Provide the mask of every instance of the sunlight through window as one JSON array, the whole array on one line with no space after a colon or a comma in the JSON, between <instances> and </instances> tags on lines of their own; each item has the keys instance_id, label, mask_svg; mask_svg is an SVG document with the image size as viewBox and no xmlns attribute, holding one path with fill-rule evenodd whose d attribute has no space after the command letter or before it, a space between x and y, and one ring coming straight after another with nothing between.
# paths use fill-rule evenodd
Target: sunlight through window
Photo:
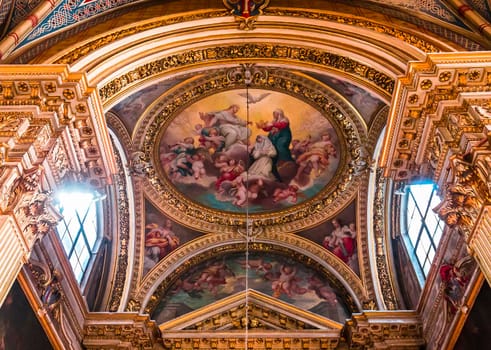
<instances>
[{"instance_id":1,"label":"sunlight through window","mask_svg":"<svg viewBox=\"0 0 491 350\"><path fill-rule=\"evenodd\" d=\"M98 217L97 202L99 198L92 192L86 192L78 190L70 191L61 191L57 195L58 208L63 217L57 227L57 231L76 278L80 284L83 279L86 271L89 265L91 258L95 252L98 239Z\"/></svg>"},{"instance_id":2,"label":"sunlight through window","mask_svg":"<svg viewBox=\"0 0 491 350\"><path fill-rule=\"evenodd\" d=\"M437 194L437 187L433 184L414 184L406 186L406 208L404 217L406 230L405 240L407 248L416 270L418 276L422 285L428 274L440 240L442 235L444 224L433 210L441 201Z\"/></svg>"}]
</instances>

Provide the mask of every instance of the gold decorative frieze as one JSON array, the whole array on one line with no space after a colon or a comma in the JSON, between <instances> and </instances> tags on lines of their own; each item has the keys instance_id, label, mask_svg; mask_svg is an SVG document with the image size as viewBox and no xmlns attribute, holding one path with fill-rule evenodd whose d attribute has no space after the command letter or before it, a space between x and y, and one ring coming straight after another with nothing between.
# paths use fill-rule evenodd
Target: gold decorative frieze
<instances>
[{"instance_id":1,"label":"gold decorative frieze","mask_svg":"<svg viewBox=\"0 0 491 350\"><path fill-rule=\"evenodd\" d=\"M130 207L129 200L128 185L126 181L127 178L120 152L116 151L114 155L117 163L118 172L118 176L116 176L114 184L116 189L116 193L118 213L118 230L119 234L118 241L119 241L117 254L116 271L112 278L113 284L108 307L109 311L114 312L118 311L121 306L122 298L127 282L127 278L126 278L129 267L129 262L130 222Z\"/></svg>"},{"instance_id":2,"label":"gold decorative frieze","mask_svg":"<svg viewBox=\"0 0 491 350\"><path fill-rule=\"evenodd\" d=\"M393 277L389 270L390 262L386 252L391 251L387 246L385 227L385 223L387 219L386 208L386 187L387 189L386 179L382 177L382 170L377 168L376 179L375 197L373 203L373 230L375 246L375 262L377 271L378 283L381 292L380 295L385 305L385 309L394 310L398 308L398 304L392 279Z\"/></svg>"},{"instance_id":3,"label":"gold decorative frieze","mask_svg":"<svg viewBox=\"0 0 491 350\"><path fill-rule=\"evenodd\" d=\"M127 348L132 349L153 350L159 341L158 334L158 329L153 321L146 316L129 313L120 314L110 313L98 313L96 314L89 314L85 321L84 332L84 337L82 342L85 349L94 350Z\"/></svg>"},{"instance_id":4,"label":"gold decorative frieze","mask_svg":"<svg viewBox=\"0 0 491 350\"><path fill-rule=\"evenodd\" d=\"M437 44L431 42L415 33L408 32L387 24L360 18L325 12L313 11L306 9L299 10L275 7L265 10L265 16L276 16L302 18L321 20L338 24L344 24L372 31L378 33L382 33L388 36L402 41L426 53L437 52L443 51ZM143 23L130 27L115 31L109 34L95 39L76 47L54 61L53 63L60 64L71 64L97 50L118 40L156 28L184 22L195 21L208 18L223 17L228 15L229 11L225 10L208 10L204 11L190 12L179 15L169 15L158 21Z\"/></svg>"},{"instance_id":5,"label":"gold decorative frieze","mask_svg":"<svg viewBox=\"0 0 491 350\"><path fill-rule=\"evenodd\" d=\"M339 14L325 12L313 11L306 9L276 8L272 7L265 10L265 15L286 16L308 18L349 25L364 29L370 30L377 33L381 33L405 42L410 45L415 47L426 53L439 52L443 50L437 46L437 44L429 42L427 38L423 38L418 35L418 33L411 33L392 26L388 26L387 23L381 23L374 21L370 21L364 18L358 18L354 16L346 16Z\"/></svg>"},{"instance_id":6,"label":"gold decorative frieze","mask_svg":"<svg viewBox=\"0 0 491 350\"><path fill-rule=\"evenodd\" d=\"M399 349L416 350L421 349L425 342L423 336L423 326L416 311L367 311L361 314L354 314L351 319L347 321L346 325L347 341L350 349L370 349L374 348L389 349Z\"/></svg>"},{"instance_id":7,"label":"gold decorative frieze","mask_svg":"<svg viewBox=\"0 0 491 350\"><path fill-rule=\"evenodd\" d=\"M18 164L27 169L42 163L50 152L48 163L55 179L61 181L67 172L77 173L84 181L95 187L100 187L106 185L113 168L107 133L98 96L95 90L88 86L84 75L70 72L65 66L0 66L0 124L1 128L0 141L5 148L3 163L13 167ZM63 133L63 142L58 141Z\"/></svg>"},{"instance_id":8,"label":"gold decorative frieze","mask_svg":"<svg viewBox=\"0 0 491 350\"><path fill-rule=\"evenodd\" d=\"M290 334L284 336L276 334L270 335L249 331L246 341L244 333L238 334L230 334L227 336L216 337L215 333L185 334L185 337L171 334L163 340L164 349L201 350L221 350L240 349L269 350L290 350L321 349L332 350L337 349L339 343L338 339L327 339L322 332L304 334L300 332L296 331L294 337Z\"/></svg>"},{"instance_id":9,"label":"gold decorative frieze","mask_svg":"<svg viewBox=\"0 0 491 350\"><path fill-rule=\"evenodd\" d=\"M351 58L314 48L288 45L251 43L235 45L224 45L177 53L140 66L110 81L99 90L103 102L108 100L128 87L158 74L194 65L206 63L228 62L232 60L249 60L253 59L274 60L286 60L303 64L316 65L320 67L334 69L364 80L382 93L388 96L392 93L394 86L394 79L374 68L368 66Z\"/></svg>"}]
</instances>

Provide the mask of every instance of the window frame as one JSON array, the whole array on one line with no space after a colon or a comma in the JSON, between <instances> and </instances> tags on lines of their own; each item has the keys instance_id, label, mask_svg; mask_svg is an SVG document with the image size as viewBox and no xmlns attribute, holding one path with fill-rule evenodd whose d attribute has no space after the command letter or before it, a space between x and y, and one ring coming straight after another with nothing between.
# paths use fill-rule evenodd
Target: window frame
<instances>
[{"instance_id":1,"label":"window frame","mask_svg":"<svg viewBox=\"0 0 491 350\"><path fill-rule=\"evenodd\" d=\"M63 189L59 189L56 202L56 206L60 213L62 218L56 227L56 232L63 250L67 258L68 263L71 268L75 279L81 288L84 288L86 282L90 274L95 257L100 247L103 237L102 233L103 223L103 210L100 196L94 191L79 190L74 192L91 195L90 204L81 208L70 208L69 217L63 213L68 206L63 204L63 195L70 196L72 191ZM87 225L94 225L95 235L92 246L87 231ZM78 252L76 250L81 239L82 241L82 250ZM88 254L87 260L81 260L84 254ZM76 220L76 225L74 225L72 220ZM68 239L69 246L65 243ZM70 228L76 226L76 230ZM66 201L70 203L73 201Z\"/></svg>"},{"instance_id":2,"label":"window frame","mask_svg":"<svg viewBox=\"0 0 491 350\"><path fill-rule=\"evenodd\" d=\"M406 249L419 281L420 285L423 286L428 276L446 225L433 210L442 200L438 195L438 187L435 183L429 182L423 182L421 183L412 183L405 186L401 209L401 221L402 235ZM432 190L430 194L423 203L414 190L422 186L432 186ZM433 221L433 229L430 230L430 221ZM426 241L426 247L423 245ZM413 226L416 225L416 230Z\"/></svg>"}]
</instances>

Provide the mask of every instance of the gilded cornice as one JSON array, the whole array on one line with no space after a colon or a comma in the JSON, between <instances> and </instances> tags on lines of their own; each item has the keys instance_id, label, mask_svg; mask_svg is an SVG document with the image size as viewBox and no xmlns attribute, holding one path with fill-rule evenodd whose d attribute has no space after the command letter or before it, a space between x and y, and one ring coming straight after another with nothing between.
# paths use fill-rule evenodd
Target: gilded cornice
<instances>
[{"instance_id":1,"label":"gilded cornice","mask_svg":"<svg viewBox=\"0 0 491 350\"><path fill-rule=\"evenodd\" d=\"M269 8L265 10L265 14L260 17L260 21L267 21L269 16L280 16L288 18L299 18L312 19L339 24L349 25L358 28L372 31L378 34L382 33L389 36L402 41L426 53L442 51L442 48L415 33L402 30L395 27L361 18L327 12L315 11L311 11L303 9ZM230 13L225 10L209 10L205 11L192 12L178 15L170 15L156 21L139 23L138 25L127 27L122 29L84 43L80 46L74 48L57 59L52 63L61 64L72 64L87 55L109 44L136 34L152 29L179 23L194 21L207 18L224 17ZM262 22L255 22L262 25ZM329 28L328 23L325 28Z\"/></svg>"},{"instance_id":2,"label":"gilded cornice","mask_svg":"<svg viewBox=\"0 0 491 350\"><path fill-rule=\"evenodd\" d=\"M393 93L394 82L393 78L352 58L339 55L315 48L289 45L252 43L229 45L225 44L218 47L212 47L176 53L152 62L146 63L106 83L99 91L101 97L104 103L110 101L127 88L147 79L198 65L211 64L239 63L239 61L262 61L283 63L316 66L325 70L331 69L342 74L348 75L366 82L382 95L389 96Z\"/></svg>"},{"instance_id":3,"label":"gilded cornice","mask_svg":"<svg viewBox=\"0 0 491 350\"><path fill-rule=\"evenodd\" d=\"M165 348L220 349L242 348L247 337L247 344L254 344L254 349L283 349L312 348L335 349L341 338L342 325L338 323L318 316L252 290L248 290L231 296L196 311L160 325L161 332ZM216 332L220 332L220 338L216 338Z\"/></svg>"},{"instance_id":4,"label":"gilded cornice","mask_svg":"<svg viewBox=\"0 0 491 350\"><path fill-rule=\"evenodd\" d=\"M437 179L444 169L442 159L431 154L433 151L440 155L444 155L449 148L454 147L460 136L456 134L452 135L448 132L438 135L434 134L445 124L445 116L449 116L453 113L459 116L471 101L485 103L491 95L491 72L490 55L487 51L478 53L448 54L432 54L423 62L410 63L407 75L399 80L395 90L395 95L389 117L389 122L380 163L386 169L385 176L391 174L397 180L408 180L415 176L432 177ZM438 137L432 138L428 136L433 134ZM436 158L430 161L431 157Z\"/></svg>"},{"instance_id":5,"label":"gilded cornice","mask_svg":"<svg viewBox=\"0 0 491 350\"><path fill-rule=\"evenodd\" d=\"M69 157L72 171L79 174L85 181L95 187L102 187L107 184L108 179L113 172L113 164L105 125L99 97L94 89L88 86L84 74L70 72L66 66L39 66L35 65L25 66L8 65L0 67L0 108L2 128L6 130L1 137L9 147L5 163L23 162L23 167L28 168L42 162L47 153L51 152L50 156L55 158L59 155L53 152L53 143L64 132L66 138L73 146L73 151L65 150L65 158ZM51 170L56 181L64 176L60 171L66 171L65 167L59 168L55 166ZM51 164L57 165L60 159L52 159ZM65 146L60 144L58 148L60 153ZM32 147L32 151L26 151L29 143ZM32 111L33 117L26 114ZM25 113L24 117L18 114ZM9 136L5 133L13 133ZM6 142L4 138L9 138Z\"/></svg>"},{"instance_id":6,"label":"gilded cornice","mask_svg":"<svg viewBox=\"0 0 491 350\"><path fill-rule=\"evenodd\" d=\"M370 349L374 348L397 349L419 349L426 344L423 337L423 326L421 321L417 312L413 311L367 311L363 313L353 315L351 319L347 321L346 326L347 341L350 349Z\"/></svg>"},{"instance_id":7,"label":"gilded cornice","mask_svg":"<svg viewBox=\"0 0 491 350\"><path fill-rule=\"evenodd\" d=\"M338 134L345 140L340 153L342 158L340 165L333 179L314 199L277 213L265 213L252 216L255 227L261 227L268 231L283 232L292 232L301 230L328 219L354 198L363 172L369 164L364 125L352 111L340 109L335 95L325 88L303 77L279 70L271 70L266 78L255 77L250 87L280 91L294 96L312 105L330 121ZM164 97L139 123L144 126L135 133L135 143L143 154L143 162L149 164L158 164L158 159L154 160L157 152L154 148L158 137L175 115L185 107L211 94L231 89L244 87L243 76L230 81L224 69L194 82L188 86ZM142 170L147 180L144 185L146 194L167 214L183 224L205 232L234 232L237 228L245 225L245 219L243 214L225 213L204 207L182 196L168 181L158 168L148 165Z\"/></svg>"},{"instance_id":8,"label":"gilded cornice","mask_svg":"<svg viewBox=\"0 0 491 350\"><path fill-rule=\"evenodd\" d=\"M210 331L227 330L244 330L248 325L252 328L267 330L318 330L331 331L338 336L342 328L342 324L320 316L254 290L250 289L232 295L187 314L166 322L158 326L163 333L182 330ZM246 315L252 319L247 323L243 323ZM253 322L254 318L258 322Z\"/></svg>"},{"instance_id":9,"label":"gilded cornice","mask_svg":"<svg viewBox=\"0 0 491 350\"><path fill-rule=\"evenodd\" d=\"M152 350L161 341L159 335L158 329L154 321L150 320L148 315L140 315L132 313L90 313L85 321L84 328L84 332L83 345L85 349L93 350L129 348L133 349Z\"/></svg>"},{"instance_id":10,"label":"gilded cornice","mask_svg":"<svg viewBox=\"0 0 491 350\"><path fill-rule=\"evenodd\" d=\"M310 11L306 9L276 8L267 8L265 11L265 15L269 15L306 18L348 25L387 35L403 41L408 44L417 48L425 53L438 52L442 51L442 48L438 47L436 44L429 42L416 34L377 22L354 16L348 16L332 13L317 11Z\"/></svg>"}]
</instances>

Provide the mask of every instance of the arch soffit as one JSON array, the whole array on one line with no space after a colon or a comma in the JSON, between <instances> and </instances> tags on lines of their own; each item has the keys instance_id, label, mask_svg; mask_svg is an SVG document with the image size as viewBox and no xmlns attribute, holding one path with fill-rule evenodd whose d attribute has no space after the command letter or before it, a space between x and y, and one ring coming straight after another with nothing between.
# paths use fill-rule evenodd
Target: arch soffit
<instances>
[{"instance_id":1,"label":"arch soffit","mask_svg":"<svg viewBox=\"0 0 491 350\"><path fill-rule=\"evenodd\" d=\"M245 239L235 232L225 234L210 234L199 238L181 247L159 262L145 277L137 290L130 296L131 300L127 308L136 311L151 313L161 298L177 279L189 270L192 266L223 254L237 252L244 252L246 246ZM347 300L353 312L362 311L364 303L368 302L368 294L361 280L351 269L332 253L312 242L295 234L275 233L266 233L259 238L249 244L251 250L270 253L287 254L299 261L303 259L302 263L327 276L336 286L347 293Z\"/></svg>"},{"instance_id":2,"label":"arch soffit","mask_svg":"<svg viewBox=\"0 0 491 350\"><path fill-rule=\"evenodd\" d=\"M393 77L403 73L408 60L420 60L425 53L454 50L446 44L422 35L365 19L331 13L310 12L303 10L296 16L262 16L255 30L248 32L238 31L232 17L228 18L218 17L211 10L208 18L206 13L191 13L174 17L187 18L191 20L173 24L169 16L118 29L99 37L91 38L84 42L61 51L58 56L47 59L49 63L69 63L74 70L87 72L91 82L102 87L116 78L126 73L167 54L175 53L176 47L180 47L180 52L186 51L186 44L189 50L206 37L205 47L209 48L232 43L245 42L270 42L274 45L302 46L314 50L325 51L355 60Z\"/></svg>"}]
</instances>

